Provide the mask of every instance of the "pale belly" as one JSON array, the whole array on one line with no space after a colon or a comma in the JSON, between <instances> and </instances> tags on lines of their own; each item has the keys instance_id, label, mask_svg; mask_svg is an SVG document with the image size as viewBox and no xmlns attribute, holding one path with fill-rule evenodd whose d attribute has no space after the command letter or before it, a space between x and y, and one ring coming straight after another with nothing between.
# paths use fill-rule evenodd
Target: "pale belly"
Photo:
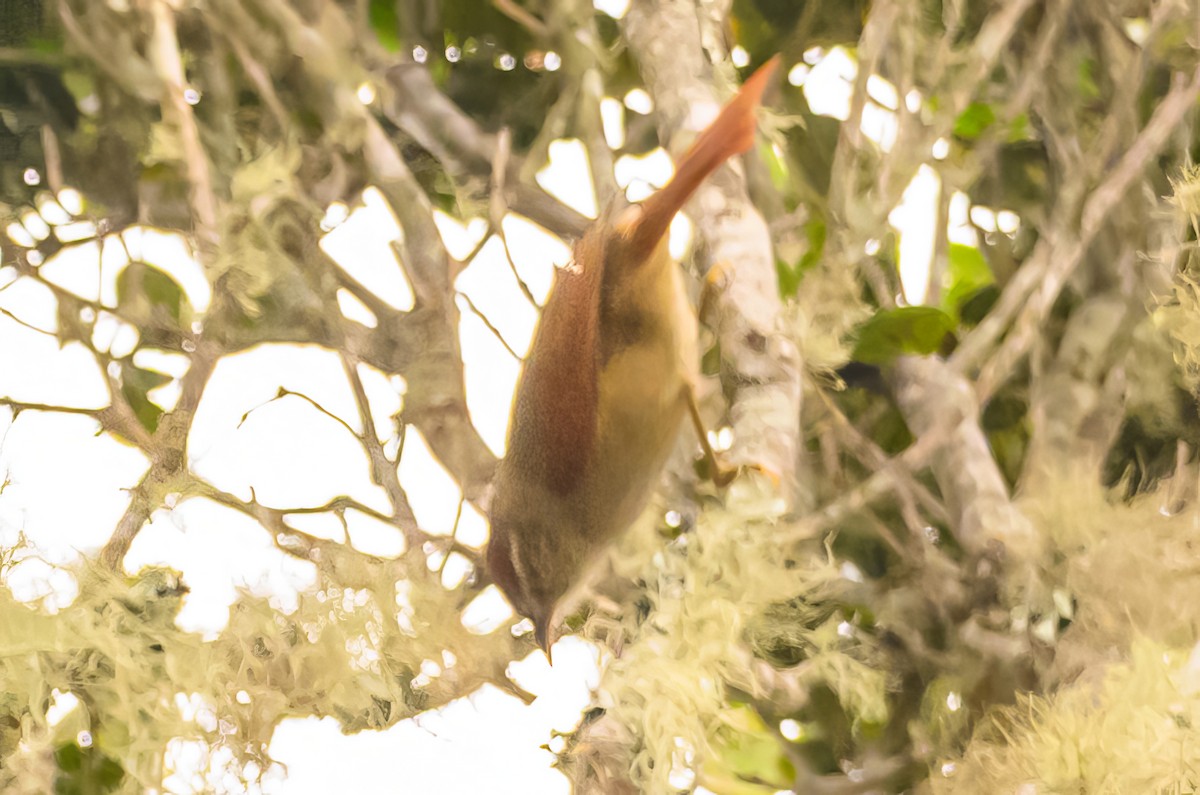
<instances>
[{"instance_id":1,"label":"pale belly","mask_svg":"<svg viewBox=\"0 0 1200 795\"><path fill-rule=\"evenodd\" d=\"M674 446L687 408L687 393L697 368L695 316L683 293L680 275L674 265L655 293L671 307L669 328L616 353L601 371L599 390L602 422L598 439L596 482L607 485L593 493L598 502L594 516L605 516L612 521L606 532L621 532L637 518L656 488L663 467Z\"/></svg>"}]
</instances>

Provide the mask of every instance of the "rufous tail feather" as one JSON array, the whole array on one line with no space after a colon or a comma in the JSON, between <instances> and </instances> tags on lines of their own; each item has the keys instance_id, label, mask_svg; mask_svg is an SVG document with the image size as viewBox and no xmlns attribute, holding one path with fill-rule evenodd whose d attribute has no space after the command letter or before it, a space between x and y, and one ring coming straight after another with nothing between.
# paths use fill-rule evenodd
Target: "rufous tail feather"
<instances>
[{"instance_id":1,"label":"rufous tail feather","mask_svg":"<svg viewBox=\"0 0 1200 795\"><path fill-rule=\"evenodd\" d=\"M673 218L702 182L730 157L746 152L753 146L757 126L755 113L768 82L780 63L777 54L752 74L741 87L738 93L722 110L716 119L702 132L680 160L675 174L669 183L642 203L642 212L630 234L631 249L649 254L666 232Z\"/></svg>"}]
</instances>

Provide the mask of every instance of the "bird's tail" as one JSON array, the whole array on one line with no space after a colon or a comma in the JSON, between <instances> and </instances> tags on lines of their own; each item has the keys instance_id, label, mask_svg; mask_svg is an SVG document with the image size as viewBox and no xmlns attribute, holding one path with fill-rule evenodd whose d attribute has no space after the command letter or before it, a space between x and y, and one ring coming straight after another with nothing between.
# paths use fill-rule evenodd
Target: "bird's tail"
<instances>
[{"instance_id":1,"label":"bird's tail","mask_svg":"<svg viewBox=\"0 0 1200 795\"><path fill-rule=\"evenodd\" d=\"M699 136L679 161L675 174L669 183L642 203L642 211L630 236L631 248L649 253L666 232L673 218L702 182L730 157L746 152L754 143L756 124L755 113L770 78L778 67L779 59L777 54L752 74L741 87L738 93L722 110L718 116Z\"/></svg>"}]
</instances>

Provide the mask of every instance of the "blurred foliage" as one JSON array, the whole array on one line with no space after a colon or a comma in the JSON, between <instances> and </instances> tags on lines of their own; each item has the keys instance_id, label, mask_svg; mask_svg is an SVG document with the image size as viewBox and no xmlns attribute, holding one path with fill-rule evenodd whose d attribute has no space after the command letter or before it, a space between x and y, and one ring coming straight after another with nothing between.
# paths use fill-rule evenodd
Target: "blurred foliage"
<instances>
[{"instance_id":1,"label":"blurred foliage","mask_svg":"<svg viewBox=\"0 0 1200 795\"><path fill-rule=\"evenodd\" d=\"M55 795L103 795L117 790L124 776L124 771L119 763L88 745L83 747L72 741L61 746L54 751L54 758L58 771L54 787Z\"/></svg>"},{"instance_id":2,"label":"blurred foliage","mask_svg":"<svg viewBox=\"0 0 1200 795\"><path fill-rule=\"evenodd\" d=\"M861 33L869 4L863 0L851 0L844 2L837 0L735 0L732 7L731 29L738 42L752 53L766 53L783 52L791 61L799 57L801 49L813 46L851 45L857 41Z\"/></svg>"},{"instance_id":3,"label":"blurred foliage","mask_svg":"<svg viewBox=\"0 0 1200 795\"><path fill-rule=\"evenodd\" d=\"M954 320L946 312L934 307L911 306L885 310L881 310L858 328L856 341L852 356L854 360L877 365L886 364L903 355L925 355L943 350L954 328Z\"/></svg>"},{"instance_id":4,"label":"blurred foliage","mask_svg":"<svg viewBox=\"0 0 1200 795\"><path fill-rule=\"evenodd\" d=\"M1032 430L1029 414L1029 400L1026 388L1018 384L1011 384L991 399L980 417L981 426L986 433L993 454L1010 487L1015 488L1019 483Z\"/></svg>"},{"instance_id":5,"label":"blurred foliage","mask_svg":"<svg viewBox=\"0 0 1200 795\"><path fill-rule=\"evenodd\" d=\"M800 284L806 273L820 263L825 244L826 224L819 219L813 218L804 227L807 246L799 261L794 266L777 259L776 264L780 292L785 298L795 296Z\"/></svg>"},{"instance_id":6,"label":"blurred foliage","mask_svg":"<svg viewBox=\"0 0 1200 795\"><path fill-rule=\"evenodd\" d=\"M996 281L984 256L977 248L957 243L950 243L948 247L946 278L950 286L942 295L942 309L952 317L962 318L965 308L979 296L980 292Z\"/></svg>"},{"instance_id":7,"label":"blurred foliage","mask_svg":"<svg viewBox=\"0 0 1200 795\"><path fill-rule=\"evenodd\" d=\"M934 793L963 793L1016 791L1032 780L1054 792L1122 793L1188 791L1200 761L1192 741L1195 723L1200 716L1194 668L1189 662L1189 651L1135 639L1130 662L1111 666L1100 674L1102 681L1082 680L1048 698L1024 694L1016 707L995 714L977 733L964 760L945 764L941 778L934 778Z\"/></svg>"},{"instance_id":8,"label":"blurred foliage","mask_svg":"<svg viewBox=\"0 0 1200 795\"><path fill-rule=\"evenodd\" d=\"M1193 166L1185 170L1173 184L1173 202L1188 219L1189 233L1186 241L1191 245L1181 255L1177 277L1173 285L1173 294L1164 301L1164 305L1154 315L1155 324L1167 334L1170 340L1175 362L1182 370L1182 384L1200 401L1200 259L1197 255L1196 244L1200 237L1200 168Z\"/></svg>"},{"instance_id":9,"label":"blurred foliage","mask_svg":"<svg viewBox=\"0 0 1200 795\"><path fill-rule=\"evenodd\" d=\"M1058 686L1045 695L1023 695L1014 707L995 712L977 728L961 759L945 763L932 781L936 792L1013 792L1029 781L1054 791L1109 793L1185 791L1199 764L1191 740L1198 716L1195 646L1197 581L1190 573L1197 563L1195 546L1188 540L1195 514L1163 515L1161 494L1146 495L1126 504L1108 502L1096 482L1077 478L1065 481L1050 479L1038 484L1022 505L1047 535L1058 581L1079 601L1078 617L1062 637L1049 679Z\"/></svg>"},{"instance_id":10,"label":"blurred foliage","mask_svg":"<svg viewBox=\"0 0 1200 795\"><path fill-rule=\"evenodd\" d=\"M230 613L229 623L213 641L180 629L173 623L188 592L175 571L149 567L126 581L87 561L64 570L78 584L80 594L70 605L52 610L41 599L25 605L0 588L0 678L6 683L0 699L0 748L6 763L0 770L0 789L6 793L45 793L52 779L56 793L134 792L162 786L164 743L197 741L204 749L201 769L179 771L201 791L214 791L222 780L242 780L250 760L259 777L278 775L266 748L277 722L288 715L333 716L350 732L383 727L422 709L425 699L457 674L427 642L407 643L380 600L396 602L392 578L354 589L344 582L363 582L362 573L343 571L343 583L324 582L311 592L301 594L297 610L286 615L263 598L244 591ZM20 567L43 565L31 548L8 549L0 574L7 578ZM435 617L438 593L412 587L406 594L405 607ZM52 693L74 695L80 704L52 723L47 715ZM419 674L426 656L435 656L445 668L432 676ZM80 748L78 738L86 735L91 745Z\"/></svg>"}]
</instances>

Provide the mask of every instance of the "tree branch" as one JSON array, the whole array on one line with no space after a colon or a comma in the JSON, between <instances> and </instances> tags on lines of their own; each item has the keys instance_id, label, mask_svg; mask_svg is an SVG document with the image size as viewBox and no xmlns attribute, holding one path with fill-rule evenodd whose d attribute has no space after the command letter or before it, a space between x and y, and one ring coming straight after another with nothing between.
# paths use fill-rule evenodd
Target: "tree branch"
<instances>
[{"instance_id":1,"label":"tree branch","mask_svg":"<svg viewBox=\"0 0 1200 795\"><path fill-rule=\"evenodd\" d=\"M976 389L982 400L987 400L1011 373L1016 364L1025 356L1068 278L1078 265L1115 208L1143 173L1146 165L1162 148L1200 96L1200 70L1199 66L1187 81L1177 79L1166 97L1159 103L1149 121L1106 178L1088 197L1083 205L1078 231L1060 228L1046 231L1030 257L1005 289L998 303L977 327L966 337L950 359L951 366L958 372L967 372L979 363L987 349L1011 327L1011 333L979 374Z\"/></svg>"},{"instance_id":2,"label":"tree branch","mask_svg":"<svg viewBox=\"0 0 1200 795\"><path fill-rule=\"evenodd\" d=\"M978 419L979 409L972 385L936 357L920 358L905 356L884 372L900 409L913 432L919 436L933 435L942 439L938 455L932 459L931 465L949 512L953 531L963 547L977 555L985 553L993 541L1000 541L1007 547L1025 548L1034 534L1033 526L1011 502L1007 488Z\"/></svg>"},{"instance_id":3,"label":"tree branch","mask_svg":"<svg viewBox=\"0 0 1200 795\"><path fill-rule=\"evenodd\" d=\"M478 126L437 89L425 67L414 64L401 64L388 69L385 78L393 93L392 100L382 102L383 113L388 120L409 134L438 160L457 183L464 184L474 181L484 185L489 180L496 144L495 137L482 131ZM558 201L536 185L529 185L520 179L522 163L515 158L508 163L506 204L512 210L531 219L562 238L578 237L590 222L587 218Z\"/></svg>"}]
</instances>

